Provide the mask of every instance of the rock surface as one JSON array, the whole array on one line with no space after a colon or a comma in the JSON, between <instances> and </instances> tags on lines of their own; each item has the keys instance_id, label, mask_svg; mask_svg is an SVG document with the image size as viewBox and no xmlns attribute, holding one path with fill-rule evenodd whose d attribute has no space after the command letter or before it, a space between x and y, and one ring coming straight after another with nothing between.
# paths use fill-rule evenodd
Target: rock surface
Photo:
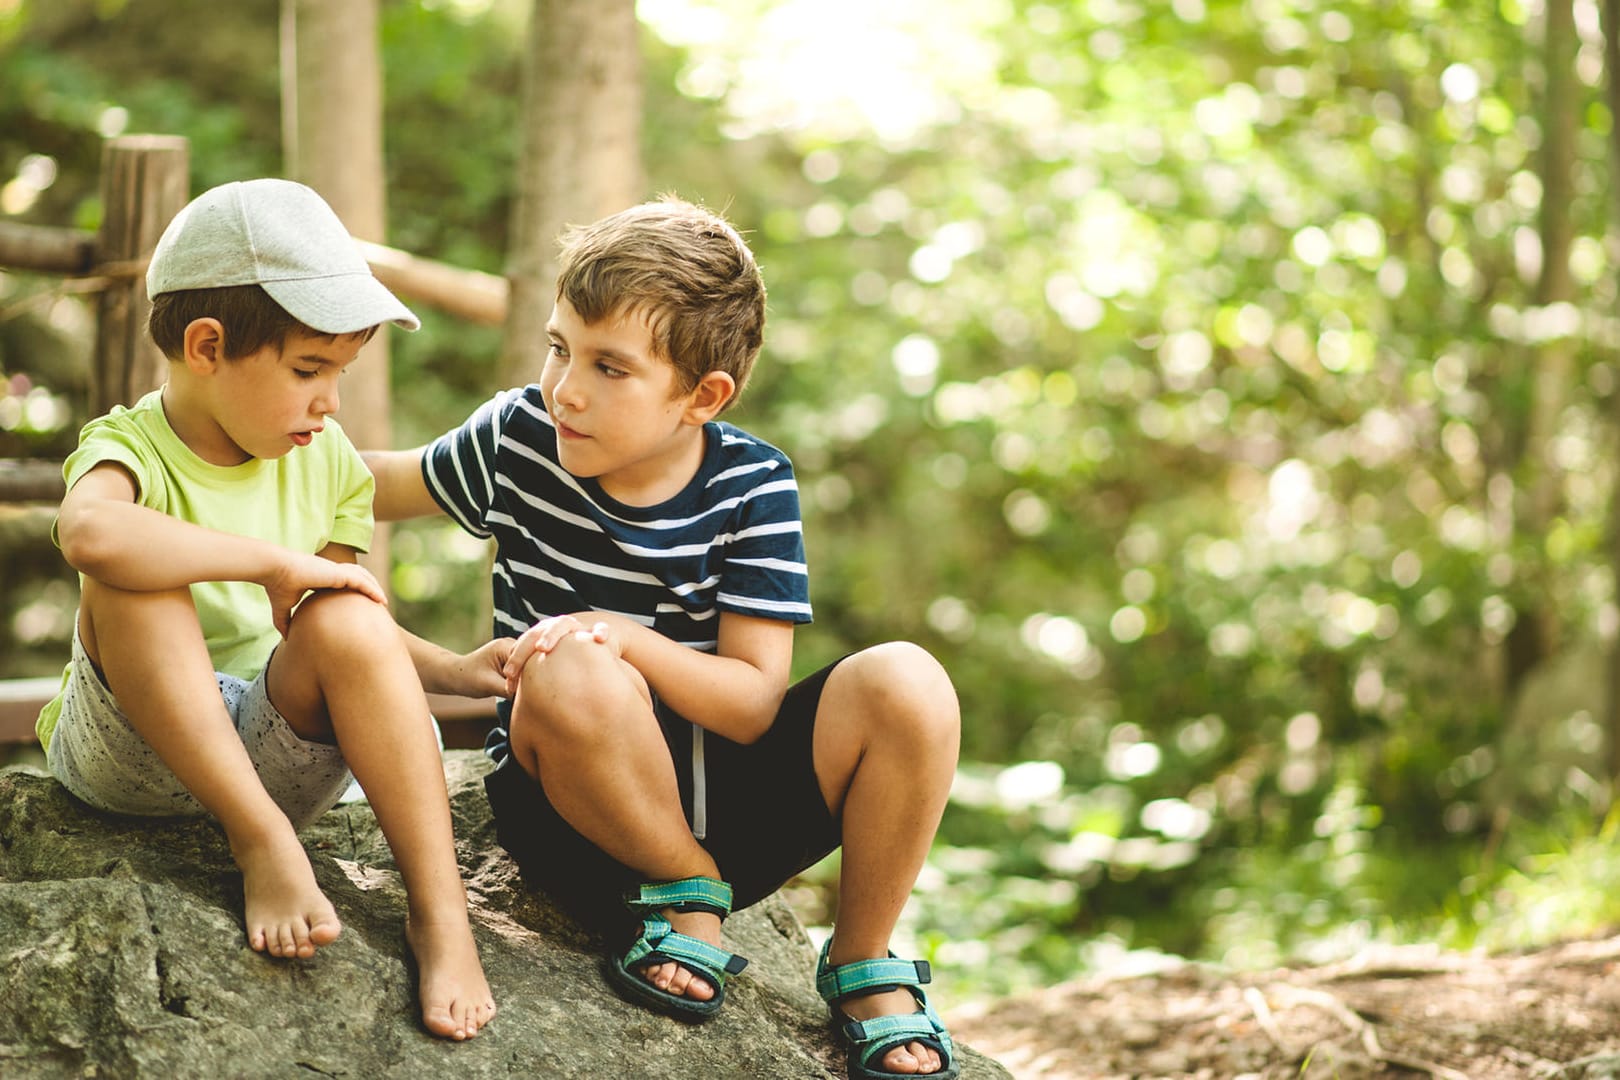
<instances>
[{"instance_id":1,"label":"rock surface","mask_svg":"<svg viewBox=\"0 0 1620 1080\"><path fill-rule=\"evenodd\" d=\"M716 1020L694 1028L619 1000L598 972L603 945L523 883L497 844L481 786L483 759L473 751L449 751L445 757L459 852L478 944L501 1012L477 1039L457 1045L429 1036L420 1026L414 979L403 937L405 901L387 846L365 804L336 808L303 835L319 880L346 925L342 937L311 960L271 960L246 948L243 932L241 882L220 832L213 824L114 818L90 812L39 771L23 766L0 770L0 1077L23 1078L350 1077L696 1077L839 1078L844 1067L813 986L814 953L802 928L779 897L732 916L725 927L729 945L752 961ZM1000 1065L959 1045L966 1078L1007 1077Z\"/></svg>"}]
</instances>

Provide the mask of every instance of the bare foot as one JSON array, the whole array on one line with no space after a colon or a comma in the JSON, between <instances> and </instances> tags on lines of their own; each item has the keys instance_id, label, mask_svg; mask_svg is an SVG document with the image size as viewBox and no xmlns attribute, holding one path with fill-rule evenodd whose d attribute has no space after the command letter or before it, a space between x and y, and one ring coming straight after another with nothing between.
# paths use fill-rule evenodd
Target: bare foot
<instances>
[{"instance_id":1,"label":"bare foot","mask_svg":"<svg viewBox=\"0 0 1620 1080\"><path fill-rule=\"evenodd\" d=\"M902 1015L920 1011L918 1003L910 993L902 989L845 1000L837 1007L852 1019L865 1020L884 1015ZM941 1057L937 1051L921 1043L912 1042L888 1051L881 1060L884 1070L892 1073L924 1075L940 1071L943 1066Z\"/></svg>"},{"instance_id":2,"label":"bare foot","mask_svg":"<svg viewBox=\"0 0 1620 1080\"><path fill-rule=\"evenodd\" d=\"M715 996L715 988L705 977L680 964L671 962L642 968L642 976L657 988L673 995L689 997L697 1001L709 1001ZM676 912L666 909L661 913L676 931L718 947L721 945L721 919L712 913L702 912Z\"/></svg>"},{"instance_id":3,"label":"bare foot","mask_svg":"<svg viewBox=\"0 0 1620 1080\"><path fill-rule=\"evenodd\" d=\"M308 958L315 954L317 948L335 941L343 929L334 909L316 882L308 856L289 825L285 830L271 830L271 835L251 840L231 839L232 856L243 874L246 929L250 948L280 958Z\"/></svg>"},{"instance_id":4,"label":"bare foot","mask_svg":"<svg viewBox=\"0 0 1620 1080\"><path fill-rule=\"evenodd\" d=\"M459 1041L474 1037L495 1015L497 1008L485 977L470 928L465 919L434 922L408 919L406 928L407 940L415 957L419 971L419 995L424 1025L434 1034Z\"/></svg>"}]
</instances>

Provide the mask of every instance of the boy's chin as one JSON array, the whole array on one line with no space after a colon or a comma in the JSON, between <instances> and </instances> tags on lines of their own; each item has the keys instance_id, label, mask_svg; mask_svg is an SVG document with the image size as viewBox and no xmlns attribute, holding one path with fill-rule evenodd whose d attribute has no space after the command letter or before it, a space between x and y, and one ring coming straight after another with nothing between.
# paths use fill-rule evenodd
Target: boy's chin
<instances>
[{"instance_id":1,"label":"boy's chin","mask_svg":"<svg viewBox=\"0 0 1620 1080\"><path fill-rule=\"evenodd\" d=\"M565 455L558 455L558 463L565 472L575 479L598 479L602 473L600 469L581 468L578 463L570 463Z\"/></svg>"}]
</instances>

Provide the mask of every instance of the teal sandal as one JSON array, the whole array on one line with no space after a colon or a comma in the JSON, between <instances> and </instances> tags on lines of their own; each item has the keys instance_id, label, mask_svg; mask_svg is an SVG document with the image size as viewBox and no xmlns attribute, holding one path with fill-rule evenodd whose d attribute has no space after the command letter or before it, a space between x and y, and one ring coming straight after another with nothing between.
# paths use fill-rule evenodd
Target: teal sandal
<instances>
[{"instance_id":1,"label":"teal sandal","mask_svg":"<svg viewBox=\"0 0 1620 1080\"><path fill-rule=\"evenodd\" d=\"M949 1034L921 988L932 979L928 961L901 960L891 953L887 959L867 959L834 966L828 963L831 939L822 948L817 966L816 983L819 994L828 1004L834 1020L834 1030L847 1047L848 1076L853 1080L954 1080L961 1072ZM877 1017L863 1022L851 1019L838 1006L839 1002L899 988L907 989L918 1002L920 1010L909 1014ZM881 1070L881 1058L889 1051L914 1041L933 1048L943 1060L938 1072L923 1074L899 1074Z\"/></svg>"},{"instance_id":2,"label":"teal sandal","mask_svg":"<svg viewBox=\"0 0 1620 1080\"><path fill-rule=\"evenodd\" d=\"M609 980L624 997L686 1022L697 1023L713 1017L724 1001L726 979L741 972L748 963L746 959L674 930L669 922L657 912L668 907L678 912L701 911L716 914L724 919L731 911L732 891L730 884L708 877L693 877L673 881L643 884L625 900L628 907L644 915L640 933L623 957L608 956L605 965ZM706 1002L664 991L646 980L639 972L647 965L675 962L703 977L714 987L714 996Z\"/></svg>"}]
</instances>

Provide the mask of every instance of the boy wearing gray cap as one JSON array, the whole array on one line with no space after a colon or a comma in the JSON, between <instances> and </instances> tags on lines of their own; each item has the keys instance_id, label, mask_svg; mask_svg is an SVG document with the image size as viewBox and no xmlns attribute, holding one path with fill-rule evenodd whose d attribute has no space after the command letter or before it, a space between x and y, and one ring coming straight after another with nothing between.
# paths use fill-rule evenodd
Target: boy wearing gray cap
<instances>
[{"instance_id":1,"label":"boy wearing gray cap","mask_svg":"<svg viewBox=\"0 0 1620 1080\"><path fill-rule=\"evenodd\" d=\"M422 1020L434 1034L459 1040L473 1036L496 1012L469 927L440 758L423 689L476 696L502 692L506 641L460 657L398 629L375 579L355 561L373 535L371 475L335 421L339 377L382 323L417 329L417 318L375 278L342 223L315 191L290 181L263 179L214 187L183 209L162 235L148 270L152 338L170 361L165 386L88 424L64 468L68 488L56 524L56 541L82 580L73 651L60 694L43 710L36 728L51 771L76 797L105 811L143 816L214 815L243 874L246 928L250 947L276 957L308 957L340 935L340 919L320 888L295 830L319 818L357 778L388 840L409 895L407 937L419 967Z\"/></svg>"}]
</instances>

